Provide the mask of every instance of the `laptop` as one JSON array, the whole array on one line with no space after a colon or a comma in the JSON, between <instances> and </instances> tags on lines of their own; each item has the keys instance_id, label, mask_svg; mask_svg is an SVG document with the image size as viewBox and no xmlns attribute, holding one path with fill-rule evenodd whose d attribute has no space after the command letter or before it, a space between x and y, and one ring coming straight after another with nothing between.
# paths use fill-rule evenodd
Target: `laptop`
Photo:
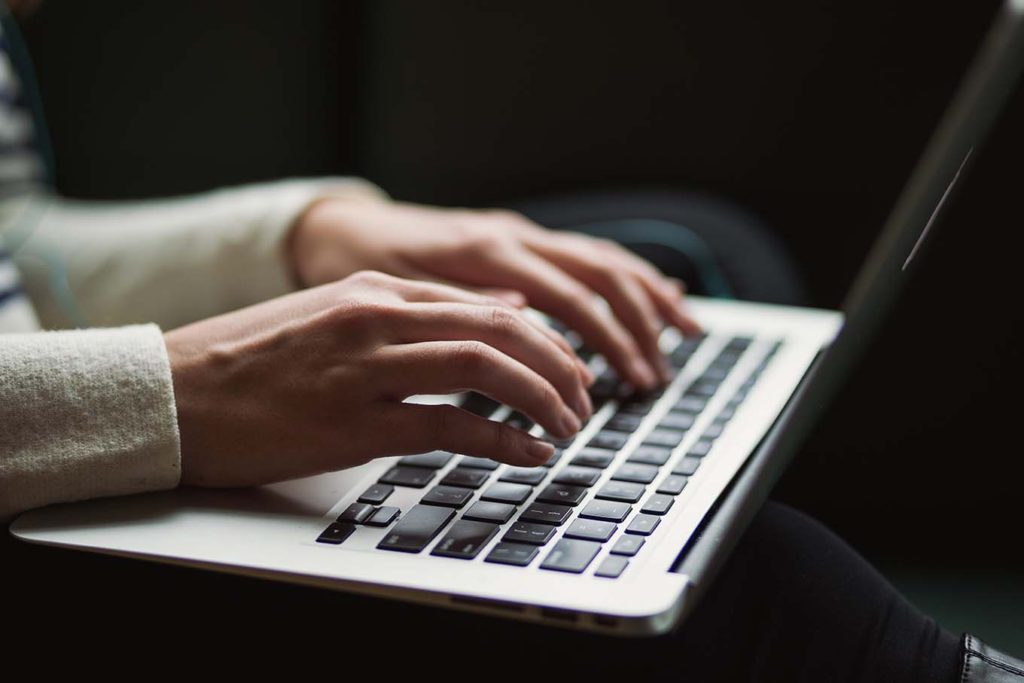
<instances>
[{"instance_id":1,"label":"laptop","mask_svg":"<svg viewBox=\"0 0 1024 683\"><path fill-rule=\"evenodd\" d=\"M243 490L184 489L50 506L20 515L10 532L25 541L323 587L616 635L655 635L677 628L699 599L807 433L851 369L888 311L937 215L1016 84L1024 59L1024 0L1009 0L1000 10L968 74L922 156L839 312L690 297L690 305L707 333L689 339L667 329L660 342L673 367L673 381L655 394L635 395L567 330L563 331L599 378L592 389L596 412L576 437L560 442L546 466L525 469L445 451L379 459L352 469ZM544 436L526 417L479 394L414 397L424 403L449 403Z\"/></svg>"}]
</instances>

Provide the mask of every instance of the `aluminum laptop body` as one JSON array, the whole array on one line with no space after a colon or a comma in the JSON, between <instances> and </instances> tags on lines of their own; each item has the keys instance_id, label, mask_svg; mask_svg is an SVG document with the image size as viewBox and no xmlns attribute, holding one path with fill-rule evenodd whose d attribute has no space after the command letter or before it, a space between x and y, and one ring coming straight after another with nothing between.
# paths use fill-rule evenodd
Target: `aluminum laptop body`
<instances>
[{"instance_id":1,"label":"aluminum laptop body","mask_svg":"<svg viewBox=\"0 0 1024 683\"><path fill-rule=\"evenodd\" d=\"M849 371L897 295L908 264L973 149L980 144L1014 86L1024 60L1024 0L1012 0L1003 6L971 69L913 173L840 312L691 298L692 312L708 333L699 344L665 332L662 348L676 361L677 374L664 392L637 409L637 399L610 393L578 436L562 449L557 463L542 469L544 478L517 502L480 505L492 485L521 474L452 453L412 461L386 457L349 470L244 490L183 489L53 506L21 514L10 531L24 541L191 566L474 611L617 635L650 635L676 628L712 579L803 438ZM401 514L383 526L335 521L380 481L402 481L373 509L397 507ZM395 552L402 536L398 524L425 511L450 516L418 552ZM488 480L476 488L466 487L465 501L430 507L420 502L440 483L468 473ZM514 508L507 521L476 522L492 532L477 545L460 538L454 555L449 535L460 520ZM528 523L551 538L542 543L511 536L522 515L571 508L566 520ZM537 504L549 486L561 478L575 483L560 488L581 493L573 505ZM633 503L608 493L636 490L643 491ZM702 403L684 430L683 407ZM462 396L416 397L427 402L459 402ZM610 460L596 463L594 442L603 444ZM607 444L609 425L631 425ZM506 407L497 407L491 419L515 419ZM600 374L603 362L596 356L591 367ZM640 450L654 441L663 449ZM622 520L607 517L623 510ZM409 472L421 479L409 484ZM573 557L583 548L589 557Z\"/></svg>"}]
</instances>

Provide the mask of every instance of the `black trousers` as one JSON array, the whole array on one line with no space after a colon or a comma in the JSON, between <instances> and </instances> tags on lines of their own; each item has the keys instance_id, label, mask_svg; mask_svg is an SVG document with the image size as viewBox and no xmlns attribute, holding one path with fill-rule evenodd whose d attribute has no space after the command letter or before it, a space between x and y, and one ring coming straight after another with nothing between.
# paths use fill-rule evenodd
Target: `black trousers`
<instances>
[{"instance_id":1,"label":"black trousers","mask_svg":"<svg viewBox=\"0 0 1024 683\"><path fill-rule=\"evenodd\" d=\"M462 680L631 681L685 680L698 681L918 682L955 683L961 654L959 639L914 608L855 551L813 519L781 504L769 503L756 517L721 572L689 618L672 634L655 638L625 639L261 580L23 544L10 538L2 540L4 617L8 626L0 656L8 665L30 661L38 673L70 662L80 671L99 667L113 671L127 661L146 662L163 670L193 669L201 656L204 671L222 666L238 671L286 662L301 666L355 666L383 680L420 680L431 674Z\"/></svg>"}]
</instances>

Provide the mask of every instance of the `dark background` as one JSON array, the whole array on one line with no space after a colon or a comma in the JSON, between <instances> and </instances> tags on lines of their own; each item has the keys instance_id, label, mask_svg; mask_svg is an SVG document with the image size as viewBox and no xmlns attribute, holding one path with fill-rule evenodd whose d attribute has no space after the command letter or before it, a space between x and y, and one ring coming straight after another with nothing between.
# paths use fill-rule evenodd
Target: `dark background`
<instances>
[{"instance_id":1,"label":"dark background","mask_svg":"<svg viewBox=\"0 0 1024 683\"><path fill-rule=\"evenodd\" d=\"M495 2L388 0L366 2L226 0L161 3L50 1L23 27L38 73L58 161L58 186L67 196L127 198L168 195L281 176L354 173L377 182L398 198L443 204L489 205L563 191L627 187L686 188L733 199L766 219L795 257L812 306L836 307L964 70L998 3L853 3L828 0L710 3L646 0L628 2ZM1003 591L991 600L1019 615L1024 606L1020 494L1023 469L1018 434L1021 377L1019 281L1020 159L1024 150L1024 90L1020 87L934 237L890 322L776 494L823 519L876 562L902 576L906 568L946 572L953 592L999 575Z\"/></svg>"}]
</instances>

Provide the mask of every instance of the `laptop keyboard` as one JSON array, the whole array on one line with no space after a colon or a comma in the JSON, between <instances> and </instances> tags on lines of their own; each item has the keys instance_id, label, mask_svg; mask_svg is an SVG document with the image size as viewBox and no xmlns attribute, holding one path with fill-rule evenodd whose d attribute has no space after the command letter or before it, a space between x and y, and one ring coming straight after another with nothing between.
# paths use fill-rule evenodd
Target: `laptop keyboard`
<instances>
[{"instance_id":1,"label":"laptop keyboard","mask_svg":"<svg viewBox=\"0 0 1024 683\"><path fill-rule=\"evenodd\" d=\"M580 574L588 568L606 544L612 545L593 575L613 579L622 574L660 524L690 480L712 454L715 443L780 346L776 341L709 422L701 417L754 340L740 336L728 338L694 337L683 340L668 354L675 378L703 346L713 340L718 353L676 399L667 397L668 389L636 395L609 370L602 372L590 389L595 419L605 419L597 431L586 429L573 439L559 440L539 434L557 447L546 465L534 468L508 466L492 460L439 451L403 457L328 526L316 540L325 544L340 545L361 526L391 527L376 547L381 550L430 555L473 561L498 538L483 558L484 562L523 567L539 562L540 569ZM461 408L491 419L505 408L481 394L469 393ZM424 490L419 502L404 510L385 504L397 486ZM529 418L513 410L502 421L523 430L538 430ZM705 424L698 438L683 451L678 448L698 421ZM591 361L594 354L582 347L577 350L585 361ZM615 410L601 411L610 402Z\"/></svg>"}]
</instances>

